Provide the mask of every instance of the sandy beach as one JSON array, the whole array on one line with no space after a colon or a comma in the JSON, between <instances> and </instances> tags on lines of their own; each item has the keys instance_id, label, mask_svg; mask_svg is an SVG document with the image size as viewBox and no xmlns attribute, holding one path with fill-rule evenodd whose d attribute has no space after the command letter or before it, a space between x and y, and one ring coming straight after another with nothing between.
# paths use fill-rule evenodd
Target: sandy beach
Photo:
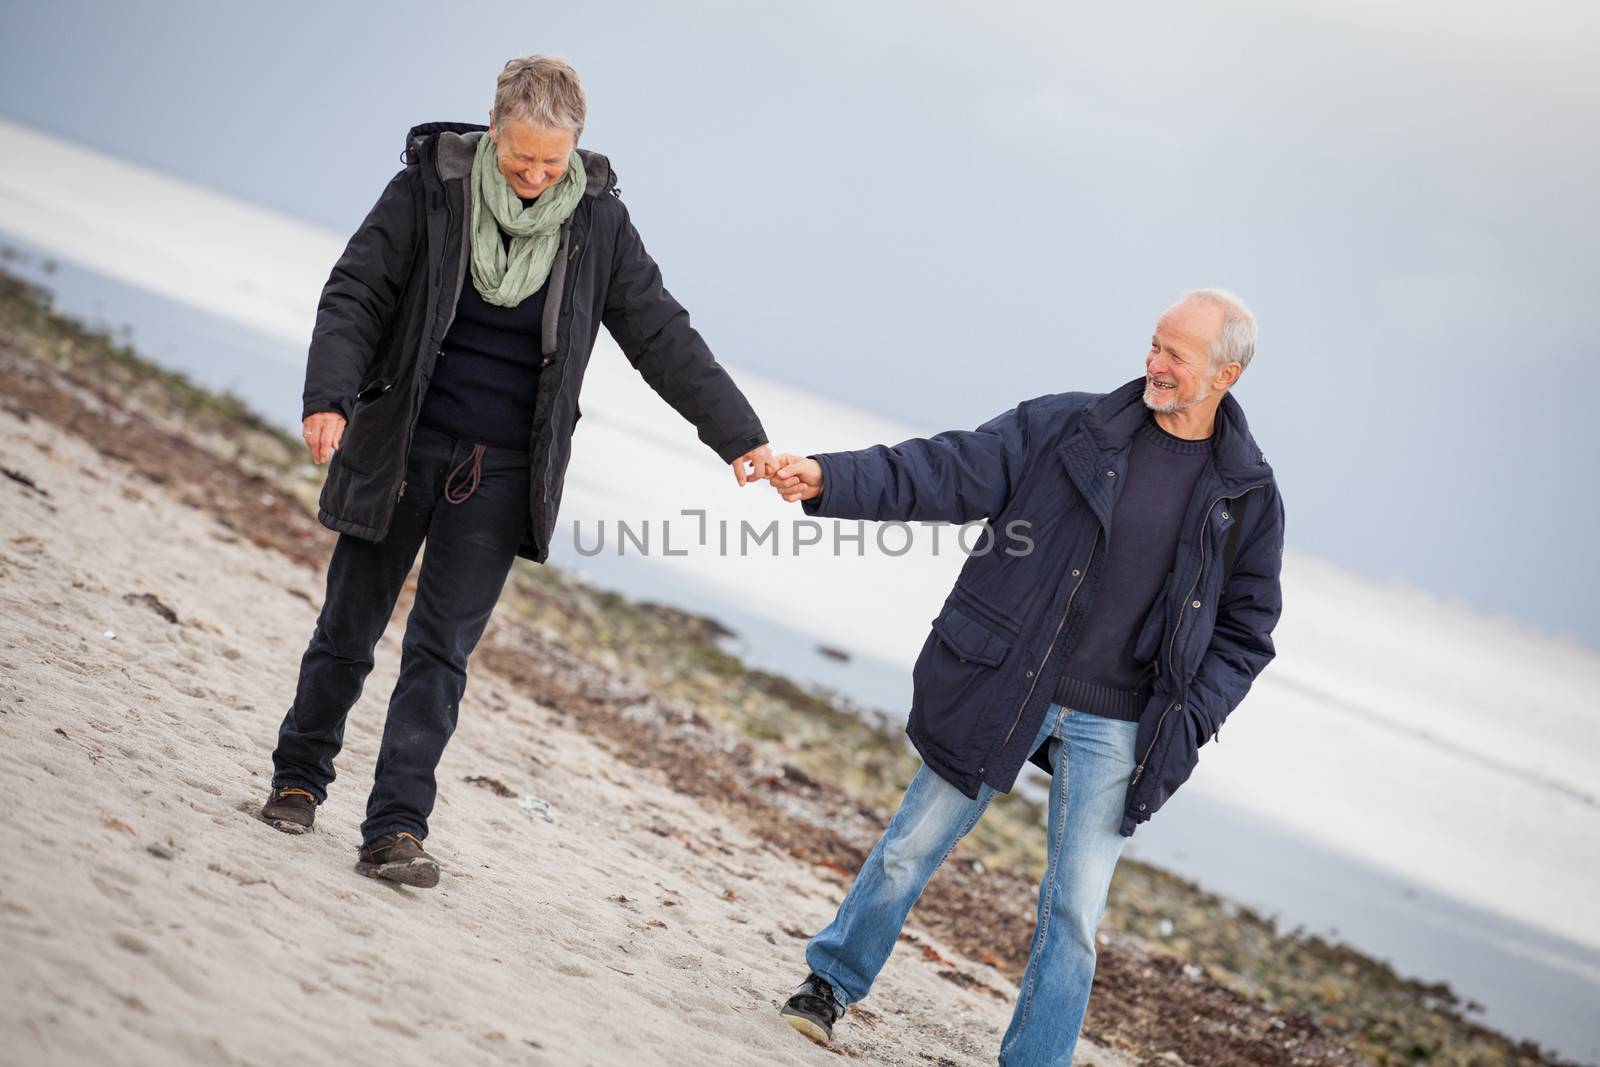
<instances>
[{"instance_id":1,"label":"sandy beach","mask_svg":"<svg viewBox=\"0 0 1600 1067\"><path fill-rule=\"evenodd\" d=\"M716 623L587 591L547 568L520 567L476 657L457 733L444 758L429 844L445 870L438 890L401 889L354 873L356 835L399 650L400 626L386 634L314 835L289 838L257 821L273 739L318 608L331 536L309 517L318 474L284 458L289 444L246 411L97 344L9 292L0 352L0 722L0 793L23 818L6 822L0 884L0 1060L17 1063L266 1064L292 1059L398 1063L663 1064L992 1064L1031 931L1037 812L1008 797L935 879L872 994L840 1023L834 1050L809 1044L775 1014L803 973L803 941L828 919L891 809L908 767L903 745L786 680L709 653ZM1421 986L1343 948L1294 937L1160 872L1125 863L1101 937L1100 972L1076 1063L1112 1067L1391 1063L1389 1049L1430 1048L1436 1064L1558 1063L1459 1017L1447 989Z\"/></svg>"},{"instance_id":2,"label":"sandy beach","mask_svg":"<svg viewBox=\"0 0 1600 1067\"><path fill-rule=\"evenodd\" d=\"M300 1060L397 1063L702 1064L831 1062L835 1055L800 1038L775 1012L803 971L802 938L826 922L842 882L758 839L647 771L622 763L529 693L476 670L445 762L431 842L445 869L434 892L397 888L353 873L355 838L398 654L399 626L386 635L315 834L297 838L275 832L253 817L266 787L270 747L322 594L315 571L251 542L171 491L51 424L0 412L0 648L1 793L23 818L7 820L0 886L0 938L7 964L0 1024L8 1063L248 1064ZM903 951L868 1003L841 1027L840 1052L867 1063L991 1063L1014 988L991 968L972 963L912 925L927 954ZM982 976L977 989L944 980L939 959ZM1109 1067L1134 1061L1090 1044L1079 1061Z\"/></svg>"}]
</instances>

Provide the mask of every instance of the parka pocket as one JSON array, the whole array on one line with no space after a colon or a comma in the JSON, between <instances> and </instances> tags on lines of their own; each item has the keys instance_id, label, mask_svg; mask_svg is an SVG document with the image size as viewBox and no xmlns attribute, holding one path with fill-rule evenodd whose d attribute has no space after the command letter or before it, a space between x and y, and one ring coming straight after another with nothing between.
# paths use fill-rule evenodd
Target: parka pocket
<instances>
[{"instance_id":1,"label":"parka pocket","mask_svg":"<svg viewBox=\"0 0 1600 1067\"><path fill-rule=\"evenodd\" d=\"M969 615L958 606L949 606L932 624L933 630L950 649L961 663L974 663L990 667L999 667L1010 647L1010 639L993 631L985 624Z\"/></svg>"},{"instance_id":2,"label":"parka pocket","mask_svg":"<svg viewBox=\"0 0 1600 1067\"><path fill-rule=\"evenodd\" d=\"M396 415L397 406L405 399L405 390L395 390L395 380L388 378L378 378L365 383L356 394L340 445L344 468L354 473L368 474L377 472L385 468L385 457L400 450L406 428L406 421Z\"/></svg>"},{"instance_id":3,"label":"parka pocket","mask_svg":"<svg viewBox=\"0 0 1600 1067\"><path fill-rule=\"evenodd\" d=\"M355 402L359 404L374 400L390 391L394 384L392 378L378 378L363 385L355 395Z\"/></svg>"},{"instance_id":4,"label":"parka pocket","mask_svg":"<svg viewBox=\"0 0 1600 1067\"><path fill-rule=\"evenodd\" d=\"M958 760L971 756L969 739L991 709L1003 685L1004 673L999 668L1011 648L1011 638L999 633L958 606L950 605L932 622L932 629L913 670L913 701L911 725L920 743L931 743Z\"/></svg>"},{"instance_id":5,"label":"parka pocket","mask_svg":"<svg viewBox=\"0 0 1600 1067\"><path fill-rule=\"evenodd\" d=\"M1166 632L1167 603L1174 577L1170 571L1150 608L1142 626L1131 648L1132 656L1135 661L1156 671L1160 670L1159 657L1162 639Z\"/></svg>"}]
</instances>

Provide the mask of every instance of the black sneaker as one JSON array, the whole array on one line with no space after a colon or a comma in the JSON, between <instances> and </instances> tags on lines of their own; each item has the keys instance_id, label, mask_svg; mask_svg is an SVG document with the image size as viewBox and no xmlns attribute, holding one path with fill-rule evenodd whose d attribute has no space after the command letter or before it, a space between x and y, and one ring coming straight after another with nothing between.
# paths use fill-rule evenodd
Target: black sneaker
<instances>
[{"instance_id":1,"label":"black sneaker","mask_svg":"<svg viewBox=\"0 0 1600 1067\"><path fill-rule=\"evenodd\" d=\"M303 834L312 831L317 803L315 796L307 790L295 786L273 789L260 812L260 818L275 829L292 834Z\"/></svg>"},{"instance_id":2,"label":"black sneaker","mask_svg":"<svg viewBox=\"0 0 1600 1067\"><path fill-rule=\"evenodd\" d=\"M430 888L438 884L440 872L437 862L423 850L420 840L407 831L382 836L362 846L358 854L357 871L370 877L388 880L415 887Z\"/></svg>"},{"instance_id":3,"label":"black sneaker","mask_svg":"<svg viewBox=\"0 0 1600 1067\"><path fill-rule=\"evenodd\" d=\"M833 1025L846 1010L839 1001L830 983L813 971L786 1002L780 1013L793 1027L814 1041L825 1045L831 1042Z\"/></svg>"}]
</instances>

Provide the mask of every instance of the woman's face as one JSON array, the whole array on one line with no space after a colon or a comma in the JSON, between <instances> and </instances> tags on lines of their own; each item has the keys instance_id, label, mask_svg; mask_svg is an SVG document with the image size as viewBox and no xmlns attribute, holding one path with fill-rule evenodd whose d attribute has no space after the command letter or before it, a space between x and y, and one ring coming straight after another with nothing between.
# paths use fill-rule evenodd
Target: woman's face
<instances>
[{"instance_id":1,"label":"woman's face","mask_svg":"<svg viewBox=\"0 0 1600 1067\"><path fill-rule=\"evenodd\" d=\"M535 198L561 178L566 170L575 145L574 132L565 129L533 127L524 122L513 120L501 126L491 125L489 135L496 143L498 167L512 189L519 197L527 199Z\"/></svg>"}]
</instances>

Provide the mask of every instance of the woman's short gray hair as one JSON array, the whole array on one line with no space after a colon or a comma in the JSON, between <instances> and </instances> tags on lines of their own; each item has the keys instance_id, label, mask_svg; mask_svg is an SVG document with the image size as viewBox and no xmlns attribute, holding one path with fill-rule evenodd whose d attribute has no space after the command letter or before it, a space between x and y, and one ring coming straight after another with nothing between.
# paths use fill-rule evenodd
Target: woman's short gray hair
<instances>
[{"instance_id":1,"label":"woman's short gray hair","mask_svg":"<svg viewBox=\"0 0 1600 1067\"><path fill-rule=\"evenodd\" d=\"M1182 294L1180 301L1197 300L1217 306L1223 314L1223 322L1217 338L1212 345L1210 353L1213 369L1219 369L1232 361L1239 363L1242 371L1247 368L1254 354L1257 341L1257 324L1253 314L1240 297L1224 289L1209 288L1188 291Z\"/></svg>"},{"instance_id":2,"label":"woman's short gray hair","mask_svg":"<svg viewBox=\"0 0 1600 1067\"><path fill-rule=\"evenodd\" d=\"M565 59L537 54L508 61L498 78L492 118L497 126L513 121L520 121L536 128L570 129L576 140L581 134L586 119L586 97L576 71Z\"/></svg>"}]
</instances>

